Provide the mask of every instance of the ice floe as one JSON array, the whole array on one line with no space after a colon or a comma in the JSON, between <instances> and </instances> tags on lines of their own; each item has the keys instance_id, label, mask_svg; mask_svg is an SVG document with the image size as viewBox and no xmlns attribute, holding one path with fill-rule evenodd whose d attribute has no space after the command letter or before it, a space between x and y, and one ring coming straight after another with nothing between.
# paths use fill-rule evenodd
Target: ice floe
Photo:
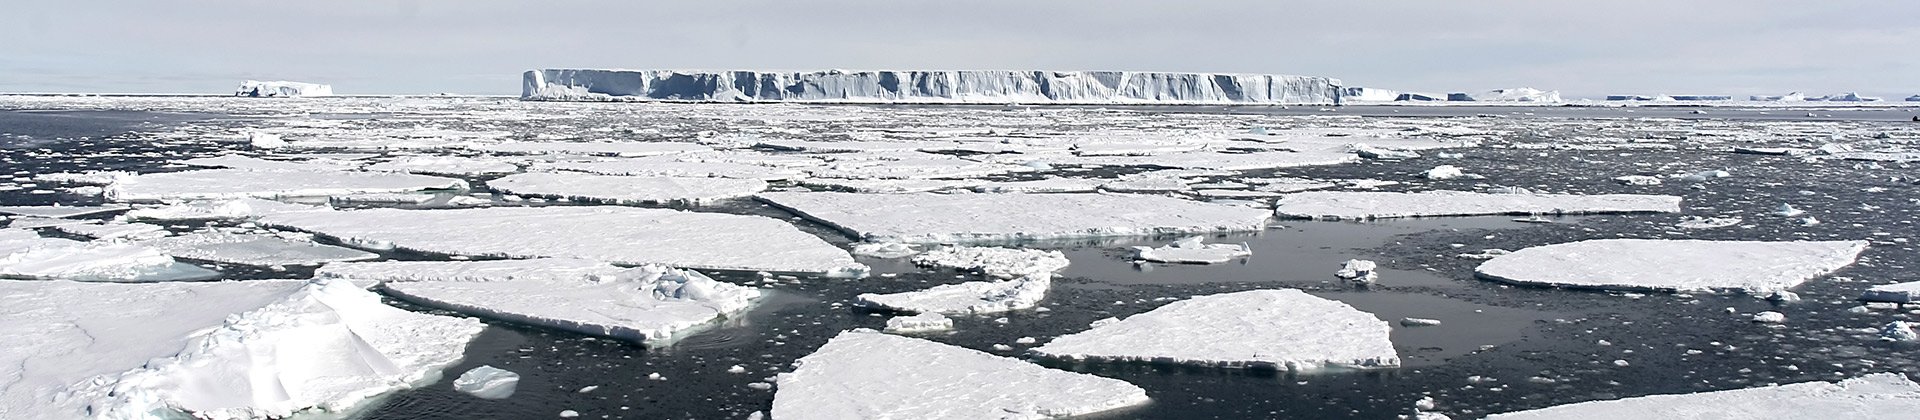
<instances>
[{"instance_id":1,"label":"ice floe","mask_svg":"<svg viewBox=\"0 0 1920 420\"><path fill-rule=\"evenodd\" d=\"M453 383L454 390L484 399L502 399L510 397L516 390L520 377L517 373L489 366L485 365L470 370L460 375Z\"/></svg>"},{"instance_id":2,"label":"ice floe","mask_svg":"<svg viewBox=\"0 0 1920 420\"><path fill-rule=\"evenodd\" d=\"M530 280L479 282L464 281L388 282L382 288L408 301L479 316L538 326L640 342L664 343L675 339L678 332L706 324L745 309L761 296L759 289L719 282L693 271L649 265L605 276L567 281L534 281Z\"/></svg>"},{"instance_id":3,"label":"ice floe","mask_svg":"<svg viewBox=\"0 0 1920 420\"><path fill-rule=\"evenodd\" d=\"M518 281L561 283L570 282L588 282L600 277L613 275L623 269L601 261L573 258L537 258L533 259L471 261L400 261L348 262L328 264L315 270L315 276L378 282L483 282Z\"/></svg>"},{"instance_id":4,"label":"ice floe","mask_svg":"<svg viewBox=\"0 0 1920 420\"><path fill-rule=\"evenodd\" d=\"M570 173L527 173L507 176L487 183L488 187L499 191L522 195L562 197L577 200L632 204L700 203L723 199L749 196L767 189L767 182L755 179L618 176Z\"/></svg>"},{"instance_id":5,"label":"ice floe","mask_svg":"<svg viewBox=\"0 0 1920 420\"><path fill-rule=\"evenodd\" d=\"M320 244L302 240L298 241L270 235L217 233L197 233L136 242L176 257L218 262L264 266L297 265L317 265L331 262L360 261L381 258L378 254L347 248Z\"/></svg>"},{"instance_id":6,"label":"ice floe","mask_svg":"<svg viewBox=\"0 0 1920 420\"><path fill-rule=\"evenodd\" d=\"M946 267L978 272L994 278L1011 279L1023 277L1049 275L1068 266L1070 262L1062 252L1049 250L1004 248L998 247L947 246L920 253L912 258L913 263L925 266Z\"/></svg>"},{"instance_id":7,"label":"ice floe","mask_svg":"<svg viewBox=\"0 0 1920 420\"><path fill-rule=\"evenodd\" d=\"M462 180L421 175L389 173L296 171L254 171L238 169L213 169L179 172L146 174L123 179L107 187L105 195L110 199L120 201L147 201L252 197L257 198L304 197L376 192L404 192L439 189L466 189L468 184Z\"/></svg>"},{"instance_id":8,"label":"ice floe","mask_svg":"<svg viewBox=\"0 0 1920 420\"><path fill-rule=\"evenodd\" d=\"M860 294L856 298L860 306L914 313L974 314L997 313L1032 308L1042 300L1051 286L1051 274L1006 280L965 282L957 284L942 285L922 290L888 294Z\"/></svg>"},{"instance_id":9,"label":"ice floe","mask_svg":"<svg viewBox=\"0 0 1920 420\"><path fill-rule=\"evenodd\" d=\"M192 201L178 204L136 209L127 213L127 217L134 220L180 221L193 220L242 220L253 219L273 214L327 209L322 206L295 204L255 198L242 198L236 199Z\"/></svg>"},{"instance_id":10,"label":"ice floe","mask_svg":"<svg viewBox=\"0 0 1920 420\"><path fill-rule=\"evenodd\" d=\"M1920 386L1897 372L1867 375L1834 383L1820 381L1700 393L1659 395L1569 404L1533 410L1489 415L1487 420L1511 420L1654 419L1694 420L1717 419L1793 419L1824 418L1872 420L1909 419L1920 410Z\"/></svg>"},{"instance_id":11,"label":"ice floe","mask_svg":"<svg viewBox=\"0 0 1920 420\"><path fill-rule=\"evenodd\" d=\"M519 167L513 163L499 160L450 156L411 156L398 158L368 166L364 169L373 171L462 176L471 176L497 174L510 174L518 171Z\"/></svg>"},{"instance_id":12,"label":"ice floe","mask_svg":"<svg viewBox=\"0 0 1920 420\"><path fill-rule=\"evenodd\" d=\"M1871 286L1859 299L1868 301L1907 303L1912 303L1920 299L1920 281Z\"/></svg>"},{"instance_id":13,"label":"ice floe","mask_svg":"<svg viewBox=\"0 0 1920 420\"><path fill-rule=\"evenodd\" d=\"M52 228L61 232L96 239L150 239L168 236L172 234L162 226L140 223L108 223L96 225L92 224L70 225L57 226Z\"/></svg>"},{"instance_id":14,"label":"ice floe","mask_svg":"<svg viewBox=\"0 0 1920 420\"><path fill-rule=\"evenodd\" d=\"M1615 194L1592 195L1519 193L1496 194L1455 191L1436 191L1413 193L1391 192L1338 192L1301 192L1282 197L1276 205L1276 211L1280 216L1327 219L1348 219L1515 214L1587 214L1612 213L1679 212L1681 198L1676 196Z\"/></svg>"},{"instance_id":15,"label":"ice floe","mask_svg":"<svg viewBox=\"0 0 1920 420\"><path fill-rule=\"evenodd\" d=\"M1149 402L1145 390L1125 382L1086 374L1048 369L1028 362L921 339L884 334L867 329L842 332L813 353L798 360L794 372L778 374L771 417L786 420L874 418L939 420L944 419L1040 419L1085 415Z\"/></svg>"},{"instance_id":16,"label":"ice floe","mask_svg":"<svg viewBox=\"0 0 1920 420\"><path fill-rule=\"evenodd\" d=\"M1372 284L1378 279L1377 262L1367 260L1351 259L1342 263L1342 267L1335 274L1336 277L1352 282L1364 284Z\"/></svg>"},{"instance_id":17,"label":"ice floe","mask_svg":"<svg viewBox=\"0 0 1920 420\"><path fill-rule=\"evenodd\" d=\"M65 239L41 237L32 231L17 229L0 229L0 278L125 282L197 280L215 277L219 273L179 261L153 248L134 244L114 242L82 242Z\"/></svg>"},{"instance_id":18,"label":"ice floe","mask_svg":"<svg viewBox=\"0 0 1920 420\"><path fill-rule=\"evenodd\" d=\"M910 333L949 330L953 328L953 320L937 313L922 313L924 314L893 316L886 321L885 332L894 333Z\"/></svg>"},{"instance_id":19,"label":"ice floe","mask_svg":"<svg viewBox=\"0 0 1920 420\"><path fill-rule=\"evenodd\" d=\"M124 211L130 208L125 206L113 206L0 206L0 214L18 215L35 217L56 218L68 218Z\"/></svg>"},{"instance_id":20,"label":"ice floe","mask_svg":"<svg viewBox=\"0 0 1920 420\"><path fill-rule=\"evenodd\" d=\"M1316 297L1292 288L1238 292L1195 297L1121 319L1096 323L1090 330L1061 336L1032 351L1046 357L1075 360L1161 362L1233 368L1268 368L1293 371L1330 367L1375 368L1399 366L1400 360L1389 338L1391 327L1387 322L1340 302Z\"/></svg>"},{"instance_id":21,"label":"ice floe","mask_svg":"<svg viewBox=\"0 0 1920 420\"><path fill-rule=\"evenodd\" d=\"M1756 295L1790 288L1853 263L1868 244L1864 241L1802 241L1784 242L1629 239L1599 239L1527 248L1490 259L1475 269L1482 278L1516 283L1580 288L1673 291L1745 291Z\"/></svg>"},{"instance_id":22,"label":"ice floe","mask_svg":"<svg viewBox=\"0 0 1920 420\"><path fill-rule=\"evenodd\" d=\"M862 243L854 244L852 248L852 253L856 255L880 258L902 258L922 252L910 244L890 242L884 242L882 243Z\"/></svg>"},{"instance_id":23,"label":"ice floe","mask_svg":"<svg viewBox=\"0 0 1920 420\"><path fill-rule=\"evenodd\" d=\"M380 209L286 213L263 217L258 223L320 233L363 246L392 247L441 254L519 258L560 257L586 258L627 265L658 264L684 268L797 272L860 277L868 270L843 250L786 222L766 217L609 206L536 207L514 207L437 210Z\"/></svg>"},{"instance_id":24,"label":"ice floe","mask_svg":"<svg viewBox=\"0 0 1920 420\"><path fill-rule=\"evenodd\" d=\"M811 193L761 193L758 198L834 227L864 240L915 243L989 242L1055 238L1120 236L1264 230L1269 214L1262 210L1161 197L1088 194L868 194L815 192Z\"/></svg>"},{"instance_id":25,"label":"ice floe","mask_svg":"<svg viewBox=\"0 0 1920 420\"><path fill-rule=\"evenodd\" d=\"M1209 244L1203 243L1204 237L1196 236L1182 239L1161 247L1134 246L1135 258L1143 261L1167 263L1188 263L1205 264L1224 263L1240 257L1253 255L1248 244Z\"/></svg>"}]
</instances>

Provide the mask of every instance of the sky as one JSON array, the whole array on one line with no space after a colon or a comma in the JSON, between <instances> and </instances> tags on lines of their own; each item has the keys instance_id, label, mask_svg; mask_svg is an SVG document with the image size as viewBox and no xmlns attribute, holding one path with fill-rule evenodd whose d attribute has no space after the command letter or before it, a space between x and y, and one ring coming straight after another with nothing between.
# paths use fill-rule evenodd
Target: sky
<instances>
[{"instance_id":1,"label":"sky","mask_svg":"<svg viewBox=\"0 0 1920 420\"><path fill-rule=\"evenodd\" d=\"M0 24L0 92L230 93L241 79L290 80L332 84L339 94L518 94L523 70L545 68L825 70L902 69L1114 70L1294 74L1341 78L1347 85L1436 93L1527 87L1560 91L1573 98L1613 94L1827 94L1855 92L1898 100L1920 92L1920 0L1644 0L1566 1L1521 0L1229 1L774 0L661 2L632 0L7 0Z\"/></svg>"}]
</instances>

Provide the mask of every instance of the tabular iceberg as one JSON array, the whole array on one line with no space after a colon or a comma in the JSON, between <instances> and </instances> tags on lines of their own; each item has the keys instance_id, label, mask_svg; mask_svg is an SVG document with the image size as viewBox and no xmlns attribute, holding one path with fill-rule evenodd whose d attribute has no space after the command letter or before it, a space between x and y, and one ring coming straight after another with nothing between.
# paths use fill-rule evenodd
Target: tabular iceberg
<instances>
[{"instance_id":1,"label":"tabular iceberg","mask_svg":"<svg viewBox=\"0 0 1920 420\"><path fill-rule=\"evenodd\" d=\"M333 96L331 85L285 81L263 81L247 80L240 84L234 96L249 97L291 97L314 96Z\"/></svg>"},{"instance_id":2,"label":"tabular iceberg","mask_svg":"<svg viewBox=\"0 0 1920 420\"><path fill-rule=\"evenodd\" d=\"M861 103L968 103L1115 104L1339 104L1342 96L1339 79L1281 75L1096 71L853 71L835 70L806 72L557 69L530 70L524 74L522 99L562 101L818 102Z\"/></svg>"}]
</instances>

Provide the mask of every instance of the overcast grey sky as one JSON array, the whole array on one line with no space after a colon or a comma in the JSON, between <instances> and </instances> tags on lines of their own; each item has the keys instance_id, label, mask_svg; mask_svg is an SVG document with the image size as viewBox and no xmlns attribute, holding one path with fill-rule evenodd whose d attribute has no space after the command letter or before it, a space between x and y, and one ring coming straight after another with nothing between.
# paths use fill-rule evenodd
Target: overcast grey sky
<instances>
[{"instance_id":1,"label":"overcast grey sky","mask_svg":"<svg viewBox=\"0 0 1920 420\"><path fill-rule=\"evenodd\" d=\"M0 92L230 92L242 78L328 82L340 93L425 93L516 94L524 69L561 67L707 69L1005 69L1178 71L1298 74L1339 77L1351 85L1437 92L1531 86L1583 97L1610 94L1780 94L1795 90L1820 95L1850 91L1903 98L1920 90L1920 0L1309 1L868 1L394 0L7 0L0 21Z\"/></svg>"}]
</instances>

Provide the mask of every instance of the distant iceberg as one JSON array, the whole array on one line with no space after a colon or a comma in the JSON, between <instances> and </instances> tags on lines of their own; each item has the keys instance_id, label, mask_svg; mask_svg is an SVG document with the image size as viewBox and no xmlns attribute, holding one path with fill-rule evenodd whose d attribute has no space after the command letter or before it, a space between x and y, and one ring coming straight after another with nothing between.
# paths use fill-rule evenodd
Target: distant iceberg
<instances>
[{"instance_id":1,"label":"distant iceberg","mask_svg":"<svg viewBox=\"0 0 1920 420\"><path fill-rule=\"evenodd\" d=\"M1763 95L1753 95L1749 97L1750 100L1755 101L1790 102L1795 102L1808 100L1803 93L1797 92L1793 92L1788 94L1779 96Z\"/></svg>"},{"instance_id":2,"label":"distant iceberg","mask_svg":"<svg viewBox=\"0 0 1920 420\"><path fill-rule=\"evenodd\" d=\"M522 99L560 101L811 102L864 103L1091 104L1338 104L1342 100L1340 81L1332 78L1282 75L1095 71L856 71L836 70L803 72L549 69L525 72Z\"/></svg>"},{"instance_id":3,"label":"distant iceberg","mask_svg":"<svg viewBox=\"0 0 1920 420\"><path fill-rule=\"evenodd\" d=\"M1847 102L1876 102L1881 101L1881 98L1875 97L1860 96L1860 95L1851 91L1846 93L1838 94L1815 98L1810 98L1807 100L1816 101Z\"/></svg>"},{"instance_id":4,"label":"distant iceberg","mask_svg":"<svg viewBox=\"0 0 1920 420\"><path fill-rule=\"evenodd\" d=\"M247 80L240 84L235 95L241 97L297 97L320 96L333 96L331 85L285 81L263 81Z\"/></svg>"},{"instance_id":5,"label":"distant iceberg","mask_svg":"<svg viewBox=\"0 0 1920 420\"><path fill-rule=\"evenodd\" d=\"M1558 91L1543 91L1538 89L1521 87L1510 89L1498 89L1477 93L1449 93L1447 101L1496 102L1523 102L1554 103L1563 102L1561 95Z\"/></svg>"}]
</instances>

